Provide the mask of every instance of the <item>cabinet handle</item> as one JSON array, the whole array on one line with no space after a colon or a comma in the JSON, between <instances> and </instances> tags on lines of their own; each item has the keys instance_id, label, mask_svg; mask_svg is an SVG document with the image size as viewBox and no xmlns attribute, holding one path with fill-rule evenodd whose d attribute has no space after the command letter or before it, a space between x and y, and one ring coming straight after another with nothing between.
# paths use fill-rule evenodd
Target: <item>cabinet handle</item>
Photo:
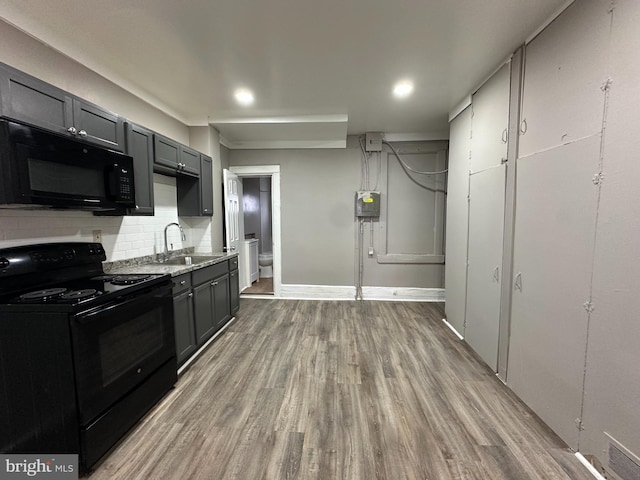
<instances>
[{"instance_id":1,"label":"cabinet handle","mask_svg":"<svg viewBox=\"0 0 640 480\"><path fill-rule=\"evenodd\" d=\"M193 296L193 293L189 293L188 296L190 298L194 297Z\"/></svg>"},{"instance_id":2,"label":"cabinet handle","mask_svg":"<svg viewBox=\"0 0 640 480\"><path fill-rule=\"evenodd\" d=\"M218 282L211 282L211 286L217 286L218 284Z\"/></svg>"},{"instance_id":3,"label":"cabinet handle","mask_svg":"<svg viewBox=\"0 0 640 480\"><path fill-rule=\"evenodd\" d=\"M78 133L78 135L82 137L86 137L87 136L87 132L84 130L80 130Z\"/></svg>"},{"instance_id":4,"label":"cabinet handle","mask_svg":"<svg viewBox=\"0 0 640 480\"><path fill-rule=\"evenodd\" d=\"M71 135L75 135L77 134L77 130L76 128L72 126L67 129L68 133L73 134Z\"/></svg>"},{"instance_id":5,"label":"cabinet handle","mask_svg":"<svg viewBox=\"0 0 640 480\"><path fill-rule=\"evenodd\" d=\"M180 285L185 285L186 284L186 280L182 280L184 281L180 281Z\"/></svg>"}]
</instances>

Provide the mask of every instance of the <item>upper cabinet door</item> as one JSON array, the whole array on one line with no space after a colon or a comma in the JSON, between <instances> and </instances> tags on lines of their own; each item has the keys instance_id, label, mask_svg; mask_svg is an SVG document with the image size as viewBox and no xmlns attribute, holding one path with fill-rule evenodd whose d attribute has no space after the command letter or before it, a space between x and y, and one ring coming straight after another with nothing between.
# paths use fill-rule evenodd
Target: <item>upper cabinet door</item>
<instances>
[{"instance_id":1,"label":"upper cabinet door","mask_svg":"<svg viewBox=\"0 0 640 480\"><path fill-rule=\"evenodd\" d=\"M68 130L73 127L73 115L72 96L66 92L42 81L21 72L7 68L0 68L0 80L1 112L2 116L47 129L54 132L68 134Z\"/></svg>"},{"instance_id":2,"label":"upper cabinet door","mask_svg":"<svg viewBox=\"0 0 640 480\"><path fill-rule=\"evenodd\" d=\"M1 115L6 117L55 132L72 136L103 147L123 152L125 144L125 132L123 118L74 96L54 86L9 67L0 67Z\"/></svg>"},{"instance_id":3,"label":"upper cabinet door","mask_svg":"<svg viewBox=\"0 0 640 480\"><path fill-rule=\"evenodd\" d=\"M605 93L603 87L607 79L607 60L611 18L610 3L597 0L587 0L574 3L526 47L523 94L519 148L519 157L523 157L597 134L602 130Z\"/></svg>"},{"instance_id":4,"label":"upper cabinet door","mask_svg":"<svg viewBox=\"0 0 640 480\"><path fill-rule=\"evenodd\" d=\"M180 145L180 164L181 172L187 174L196 175L196 176L200 174L200 153L192 148L182 145Z\"/></svg>"},{"instance_id":5,"label":"upper cabinet door","mask_svg":"<svg viewBox=\"0 0 640 480\"><path fill-rule=\"evenodd\" d=\"M79 99L74 99L73 103L74 107L74 126L77 131L76 135L82 139L107 148L118 151L124 151L125 141L125 131L123 118L94 105Z\"/></svg>"},{"instance_id":6,"label":"upper cabinet door","mask_svg":"<svg viewBox=\"0 0 640 480\"><path fill-rule=\"evenodd\" d=\"M200 187L201 211L201 215L206 216L213 216L213 173L212 158L201 153L200 174L200 181L199 179Z\"/></svg>"},{"instance_id":7,"label":"upper cabinet door","mask_svg":"<svg viewBox=\"0 0 640 480\"><path fill-rule=\"evenodd\" d=\"M126 131L127 135L127 153L133 157L134 163L135 194L136 200L136 208L129 213L136 215L154 215L153 168L153 133L147 129L128 122Z\"/></svg>"},{"instance_id":8,"label":"upper cabinet door","mask_svg":"<svg viewBox=\"0 0 640 480\"><path fill-rule=\"evenodd\" d=\"M157 166L164 167L173 170L178 170L180 161L180 145L175 141L156 133L154 136L154 162Z\"/></svg>"},{"instance_id":9,"label":"upper cabinet door","mask_svg":"<svg viewBox=\"0 0 640 480\"><path fill-rule=\"evenodd\" d=\"M474 173L493 167L500 166L507 158L507 145L509 113L510 78L510 64L505 64L472 96L471 145L470 170Z\"/></svg>"}]
</instances>

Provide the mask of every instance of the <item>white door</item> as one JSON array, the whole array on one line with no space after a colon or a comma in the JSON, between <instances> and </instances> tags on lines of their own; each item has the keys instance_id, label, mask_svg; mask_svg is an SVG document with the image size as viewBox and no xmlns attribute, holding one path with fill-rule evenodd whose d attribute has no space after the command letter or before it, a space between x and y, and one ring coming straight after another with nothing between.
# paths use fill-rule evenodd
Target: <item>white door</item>
<instances>
[{"instance_id":1,"label":"white door","mask_svg":"<svg viewBox=\"0 0 640 480\"><path fill-rule=\"evenodd\" d=\"M470 181L468 269L468 283L466 313L466 326L464 332L465 339L490 367L493 371L497 370L500 311L501 271L503 248L503 237L506 167L503 165L471 175Z\"/></svg>"},{"instance_id":2,"label":"white door","mask_svg":"<svg viewBox=\"0 0 640 480\"><path fill-rule=\"evenodd\" d=\"M225 242L228 252L239 254L239 271L243 272L246 259L243 256L240 247L240 242L244 240L244 227L242 197L242 184L237 175L224 168L223 173L223 189L225 209ZM239 275L240 281L240 291L244 290L247 286L243 275Z\"/></svg>"}]
</instances>

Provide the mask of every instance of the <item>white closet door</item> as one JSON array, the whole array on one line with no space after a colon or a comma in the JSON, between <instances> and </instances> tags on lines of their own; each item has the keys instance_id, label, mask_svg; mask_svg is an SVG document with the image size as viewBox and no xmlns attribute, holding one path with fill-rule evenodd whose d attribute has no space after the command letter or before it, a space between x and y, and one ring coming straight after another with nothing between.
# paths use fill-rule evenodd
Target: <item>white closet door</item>
<instances>
[{"instance_id":1,"label":"white closet door","mask_svg":"<svg viewBox=\"0 0 640 480\"><path fill-rule=\"evenodd\" d=\"M465 338L467 342L494 371L497 371L499 327L502 253L503 249L503 235L506 167L502 165L471 175L470 180L469 226L468 280Z\"/></svg>"},{"instance_id":2,"label":"white closet door","mask_svg":"<svg viewBox=\"0 0 640 480\"><path fill-rule=\"evenodd\" d=\"M472 97L473 114L472 119L469 216L468 275L465 328L464 336L467 342L493 370L497 371L499 329L505 198L506 167L503 163L507 155L507 131L509 115L510 65L505 63Z\"/></svg>"},{"instance_id":3,"label":"white closet door","mask_svg":"<svg viewBox=\"0 0 640 480\"><path fill-rule=\"evenodd\" d=\"M445 287L445 309L447 320L462 336L464 332L467 265L468 211L469 162L471 121L471 107L464 110L450 123L450 147L448 163L447 188Z\"/></svg>"},{"instance_id":4,"label":"white closet door","mask_svg":"<svg viewBox=\"0 0 640 480\"><path fill-rule=\"evenodd\" d=\"M598 189L592 181L598 167L600 136L588 139L518 160L516 212L514 251L514 292L512 300L511 331L507 383L572 449L577 447L579 432L574 421L580 417L588 317L584 306L589 298Z\"/></svg>"}]
</instances>

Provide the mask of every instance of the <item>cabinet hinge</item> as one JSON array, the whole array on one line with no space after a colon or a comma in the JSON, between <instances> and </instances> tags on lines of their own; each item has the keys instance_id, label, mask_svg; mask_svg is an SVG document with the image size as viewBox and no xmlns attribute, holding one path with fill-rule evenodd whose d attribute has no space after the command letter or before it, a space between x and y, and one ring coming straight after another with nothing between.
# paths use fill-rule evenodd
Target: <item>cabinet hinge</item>
<instances>
[{"instance_id":1,"label":"cabinet hinge","mask_svg":"<svg viewBox=\"0 0 640 480\"><path fill-rule=\"evenodd\" d=\"M579 431L583 431L584 429L584 425L582 419L578 417L579 418L576 418L574 422L576 427Z\"/></svg>"},{"instance_id":2,"label":"cabinet hinge","mask_svg":"<svg viewBox=\"0 0 640 480\"><path fill-rule=\"evenodd\" d=\"M507 163L508 161L508 159L506 158L501 158L501 164L503 164L503 165Z\"/></svg>"},{"instance_id":3,"label":"cabinet hinge","mask_svg":"<svg viewBox=\"0 0 640 480\"><path fill-rule=\"evenodd\" d=\"M609 76L601 85L601 87L600 87L603 92L605 92L609 91L613 82L613 81Z\"/></svg>"},{"instance_id":4,"label":"cabinet hinge","mask_svg":"<svg viewBox=\"0 0 640 480\"><path fill-rule=\"evenodd\" d=\"M601 171L593 176L592 181L594 185L600 185L603 183L604 179L604 175Z\"/></svg>"},{"instance_id":5,"label":"cabinet hinge","mask_svg":"<svg viewBox=\"0 0 640 480\"><path fill-rule=\"evenodd\" d=\"M610 5L607 11L609 14L613 13L616 7L615 2L615 0L611 0Z\"/></svg>"},{"instance_id":6,"label":"cabinet hinge","mask_svg":"<svg viewBox=\"0 0 640 480\"><path fill-rule=\"evenodd\" d=\"M592 302L590 301L588 301L583 304L584 309L589 313L591 313L593 312L595 308Z\"/></svg>"}]
</instances>

